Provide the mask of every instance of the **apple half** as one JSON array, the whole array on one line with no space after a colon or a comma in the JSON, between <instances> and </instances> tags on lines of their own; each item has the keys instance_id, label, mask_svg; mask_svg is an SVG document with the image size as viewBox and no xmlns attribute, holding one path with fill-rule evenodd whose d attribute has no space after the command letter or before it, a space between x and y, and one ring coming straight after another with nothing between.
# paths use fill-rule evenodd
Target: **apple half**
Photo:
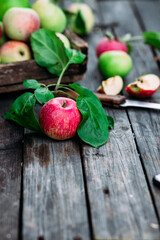
<instances>
[{"instance_id":1,"label":"apple half","mask_svg":"<svg viewBox=\"0 0 160 240\"><path fill-rule=\"evenodd\" d=\"M135 82L131 83L127 86L125 88L126 92L130 95L135 97L142 98L150 97L159 89L160 83L160 79L157 75L153 74L145 74L147 75L143 75L138 78L137 78Z\"/></svg>"},{"instance_id":2,"label":"apple half","mask_svg":"<svg viewBox=\"0 0 160 240\"><path fill-rule=\"evenodd\" d=\"M109 78L106 80L102 81L102 85L98 87L97 91L100 93L105 93L107 95L118 95L121 91L123 87L123 79L119 76L115 76L110 78Z\"/></svg>"}]
</instances>

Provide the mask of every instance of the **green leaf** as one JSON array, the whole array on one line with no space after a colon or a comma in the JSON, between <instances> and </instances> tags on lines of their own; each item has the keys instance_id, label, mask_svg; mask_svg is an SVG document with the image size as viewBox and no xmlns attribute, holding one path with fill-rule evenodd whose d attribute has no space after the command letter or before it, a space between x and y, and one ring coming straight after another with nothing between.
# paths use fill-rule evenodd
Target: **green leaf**
<instances>
[{"instance_id":1,"label":"green leaf","mask_svg":"<svg viewBox=\"0 0 160 240\"><path fill-rule=\"evenodd\" d=\"M109 135L109 126L107 117L101 103L97 97L93 94L93 92L86 88L85 88L78 84L74 83L75 84L69 84L69 86L77 92L79 93L79 95L77 99L77 106L83 117L82 121L78 127L77 132L80 138L85 142L91 145L92 146L97 148L104 144L107 140Z\"/></svg>"},{"instance_id":2,"label":"green leaf","mask_svg":"<svg viewBox=\"0 0 160 240\"><path fill-rule=\"evenodd\" d=\"M142 35L142 36L145 41L145 43L157 48L160 50L160 33L158 32L144 32Z\"/></svg>"},{"instance_id":3,"label":"green leaf","mask_svg":"<svg viewBox=\"0 0 160 240\"><path fill-rule=\"evenodd\" d=\"M86 24L82 13L81 10L79 10L75 18L74 23L75 27L78 31L80 34L85 34L86 32Z\"/></svg>"},{"instance_id":4,"label":"green leaf","mask_svg":"<svg viewBox=\"0 0 160 240\"><path fill-rule=\"evenodd\" d=\"M6 112L2 117L6 120L11 120L11 118L9 112Z\"/></svg>"},{"instance_id":5,"label":"green leaf","mask_svg":"<svg viewBox=\"0 0 160 240\"><path fill-rule=\"evenodd\" d=\"M68 61L68 59L65 52L65 48L64 45L61 40L57 37L55 33L49 30L45 29L39 29L39 30L31 34L31 46L33 51L34 57L34 58L39 65L43 67L46 67L50 73L55 74L59 76L64 68Z\"/></svg>"},{"instance_id":6,"label":"green leaf","mask_svg":"<svg viewBox=\"0 0 160 240\"><path fill-rule=\"evenodd\" d=\"M84 60L86 56L86 55L81 52L76 51L78 50L66 48L65 50L66 54L69 59L69 63L71 64L72 63L76 64L77 63L82 63Z\"/></svg>"},{"instance_id":7,"label":"green leaf","mask_svg":"<svg viewBox=\"0 0 160 240\"><path fill-rule=\"evenodd\" d=\"M133 48L131 44L130 43L126 43L128 50L128 54L130 54L133 50Z\"/></svg>"},{"instance_id":8,"label":"green leaf","mask_svg":"<svg viewBox=\"0 0 160 240\"><path fill-rule=\"evenodd\" d=\"M62 9L66 17L67 21L67 28L71 30L73 29L73 27L74 21L76 17L76 13L74 13L65 9Z\"/></svg>"},{"instance_id":9,"label":"green leaf","mask_svg":"<svg viewBox=\"0 0 160 240\"><path fill-rule=\"evenodd\" d=\"M114 127L114 120L111 116L107 116L108 121L108 125L109 129L113 129Z\"/></svg>"},{"instance_id":10,"label":"green leaf","mask_svg":"<svg viewBox=\"0 0 160 240\"><path fill-rule=\"evenodd\" d=\"M37 82L39 81L32 79L28 79L30 80L24 80L23 85L27 88L36 89L40 87L41 85L41 84Z\"/></svg>"},{"instance_id":11,"label":"green leaf","mask_svg":"<svg viewBox=\"0 0 160 240\"><path fill-rule=\"evenodd\" d=\"M52 92L48 89L43 87L36 89L35 92L35 96L37 100L40 104L44 104L50 100L50 99L54 98L54 96Z\"/></svg>"},{"instance_id":12,"label":"green leaf","mask_svg":"<svg viewBox=\"0 0 160 240\"><path fill-rule=\"evenodd\" d=\"M31 130L41 132L41 127L40 129L39 123L34 114L34 110L33 109L36 102L35 96L31 93L27 92L23 94L16 99L11 106L9 112L10 120L12 120L24 127Z\"/></svg>"}]
</instances>

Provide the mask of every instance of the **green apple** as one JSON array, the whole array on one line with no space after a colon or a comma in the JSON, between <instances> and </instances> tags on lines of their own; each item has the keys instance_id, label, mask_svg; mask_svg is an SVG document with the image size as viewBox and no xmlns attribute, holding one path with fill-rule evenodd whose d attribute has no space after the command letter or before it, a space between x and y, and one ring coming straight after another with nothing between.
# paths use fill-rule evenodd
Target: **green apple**
<instances>
[{"instance_id":1,"label":"green apple","mask_svg":"<svg viewBox=\"0 0 160 240\"><path fill-rule=\"evenodd\" d=\"M0 20L0 23L1 34L0 39L0 46L4 44L7 40L7 38L4 32L3 28L3 24Z\"/></svg>"},{"instance_id":2,"label":"green apple","mask_svg":"<svg viewBox=\"0 0 160 240\"><path fill-rule=\"evenodd\" d=\"M67 21L66 18L66 17L61 8L55 5L55 4L48 0L37 0L32 6L32 7L38 14L40 18L41 26L43 28L56 32L63 32L66 26Z\"/></svg>"},{"instance_id":3,"label":"green apple","mask_svg":"<svg viewBox=\"0 0 160 240\"><path fill-rule=\"evenodd\" d=\"M30 49L27 44L24 43L19 41L8 41L2 45L0 49L0 53L1 63L7 63L23 61L31 59L31 53Z\"/></svg>"},{"instance_id":4,"label":"green apple","mask_svg":"<svg viewBox=\"0 0 160 240\"><path fill-rule=\"evenodd\" d=\"M73 3L69 6L68 10L73 13L77 14L74 19L72 27L72 29L75 33L83 35L83 34L87 34L87 33L91 32L94 26L94 15L92 10L87 4L83 3Z\"/></svg>"},{"instance_id":5,"label":"green apple","mask_svg":"<svg viewBox=\"0 0 160 240\"><path fill-rule=\"evenodd\" d=\"M63 34L61 33L56 33L57 37L61 40L66 48L71 48L70 42L68 38Z\"/></svg>"},{"instance_id":6,"label":"green apple","mask_svg":"<svg viewBox=\"0 0 160 240\"><path fill-rule=\"evenodd\" d=\"M0 20L2 20L4 15L7 10L13 7L19 7L26 8L30 8L30 5L29 0L0 0Z\"/></svg>"},{"instance_id":7,"label":"green apple","mask_svg":"<svg viewBox=\"0 0 160 240\"><path fill-rule=\"evenodd\" d=\"M101 55L98 63L99 69L101 73L105 78L109 77L113 77L116 75L118 75L122 77L122 78L124 77L131 71L132 67L132 60L130 56L126 53L122 51L110 51L102 54Z\"/></svg>"}]
</instances>

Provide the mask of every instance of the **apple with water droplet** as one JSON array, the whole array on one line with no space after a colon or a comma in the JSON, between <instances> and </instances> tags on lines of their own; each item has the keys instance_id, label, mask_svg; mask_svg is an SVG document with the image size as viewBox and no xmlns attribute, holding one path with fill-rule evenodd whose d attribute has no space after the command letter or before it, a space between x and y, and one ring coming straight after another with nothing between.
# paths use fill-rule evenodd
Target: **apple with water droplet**
<instances>
[{"instance_id":1,"label":"apple with water droplet","mask_svg":"<svg viewBox=\"0 0 160 240\"><path fill-rule=\"evenodd\" d=\"M46 135L51 138L59 140L63 140L71 138L75 135L79 124L80 124L81 120L81 115L78 109L75 101L71 99L63 97L57 97L48 101L42 108L40 112L39 118L39 122L41 127Z\"/></svg>"}]
</instances>

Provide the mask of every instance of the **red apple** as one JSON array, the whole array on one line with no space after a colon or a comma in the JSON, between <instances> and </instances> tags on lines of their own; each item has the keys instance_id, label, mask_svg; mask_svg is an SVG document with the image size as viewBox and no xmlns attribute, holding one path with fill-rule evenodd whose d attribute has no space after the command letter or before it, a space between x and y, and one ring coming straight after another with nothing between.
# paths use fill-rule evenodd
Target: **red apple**
<instances>
[{"instance_id":1,"label":"red apple","mask_svg":"<svg viewBox=\"0 0 160 240\"><path fill-rule=\"evenodd\" d=\"M56 97L47 102L42 108L40 112L39 119L40 125L42 128L45 134L51 138L55 139L60 140L68 139L72 137L76 134L77 128L81 121L81 115L78 109L75 101L71 99L63 97Z\"/></svg>"},{"instance_id":2,"label":"red apple","mask_svg":"<svg viewBox=\"0 0 160 240\"><path fill-rule=\"evenodd\" d=\"M31 52L27 44L24 43L19 41L8 41L1 46L0 51L1 63L6 63L17 62L31 59Z\"/></svg>"},{"instance_id":3,"label":"red apple","mask_svg":"<svg viewBox=\"0 0 160 240\"><path fill-rule=\"evenodd\" d=\"M105 37L101 39L97 45L96 50L97 57L98 57L103 53L109 51L114 51L118 50L119 51L123 51L127 53L128 53L128 49L125 43L123 43L119 41L112 39L107 38L109 37Z\"/></svg>"},{"instance_id":4,"label":"red apple","mask_svg":"<svg viewBox=\"0 0 160 240\"><path fill-rule=\"evenodd\" d=\"M15 40L24 41L28 41L30 37L31 34L40 28L40 19L38 15L33 9L25 8L17 8L15 7L10 9L4 14L3 20L4 30L6 34L10 39Z\"/></svg>"},{"instance_id":5,"label":"red apple","mask_svg":"<svg viewBox=\"0 0 160 240\"><path fill-rule=\"evenodd\" d=\"M160 81L159 77L153 74L146 74L148 75L144 75L136 79L136 81L128 85L125 89L129 95L136 97L141 98L151 97L158 89L160 85Z\"/></svg>"}]
</instances>

